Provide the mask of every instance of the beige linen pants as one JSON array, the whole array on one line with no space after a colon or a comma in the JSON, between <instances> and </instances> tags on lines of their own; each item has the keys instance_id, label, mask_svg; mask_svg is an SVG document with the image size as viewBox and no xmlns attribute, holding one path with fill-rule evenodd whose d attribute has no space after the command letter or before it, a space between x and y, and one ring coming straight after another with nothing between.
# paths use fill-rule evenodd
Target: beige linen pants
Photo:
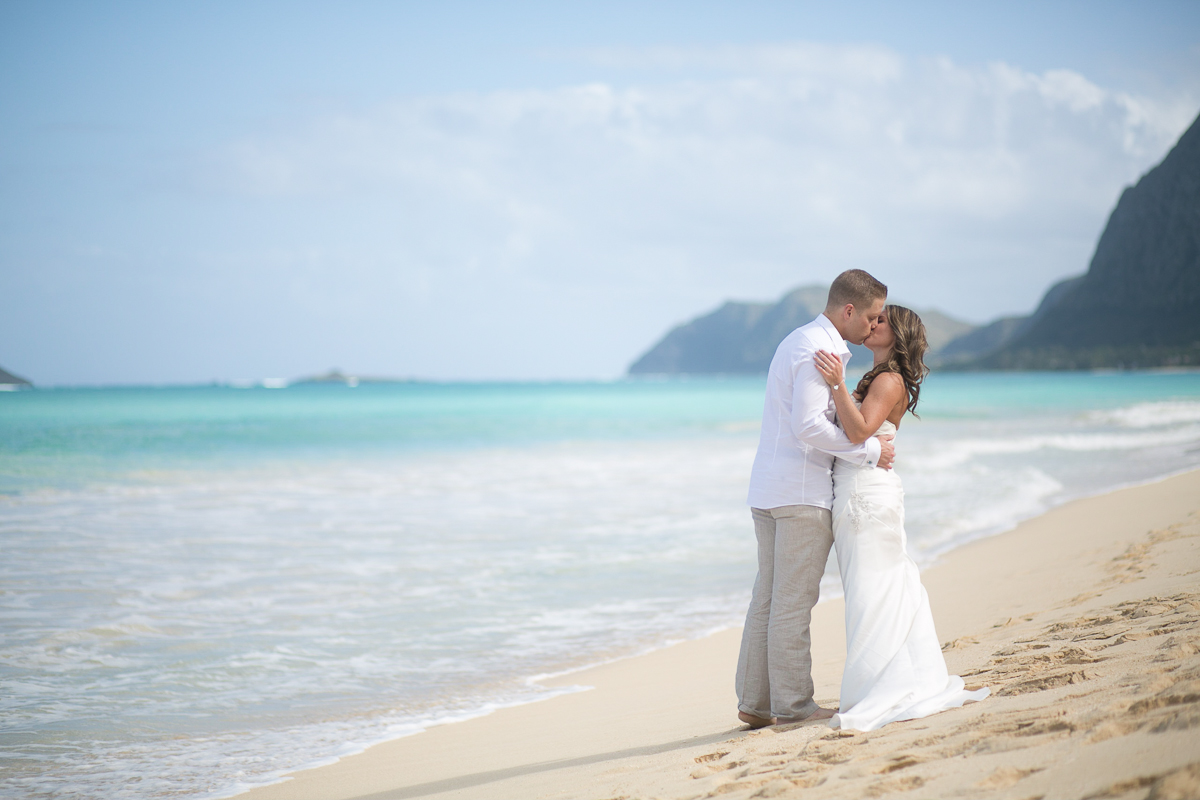
<instances>
[{"instance_id":1,"label":"beige linen pants","mask_svg":"<svg viewBox=\"0 0 1200 800\"><path fill-rule=\"evenodd\" d=\"M758 571L744 629L736 675L736 688L739 710L764 718L796 719L811 715L818 707L813 698L810 622L812 608L819 598L819 586L833 542L831 511L814 506L790 505L769 509L752 509L758 548Z\"/></svg>"}]
</instances>

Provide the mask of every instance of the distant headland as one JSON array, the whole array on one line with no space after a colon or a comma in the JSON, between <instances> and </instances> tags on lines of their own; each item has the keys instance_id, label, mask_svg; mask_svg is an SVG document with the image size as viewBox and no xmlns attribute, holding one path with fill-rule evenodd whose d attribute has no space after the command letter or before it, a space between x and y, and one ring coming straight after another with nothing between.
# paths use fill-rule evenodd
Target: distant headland
<instances>
[{"instance_id":1,"label":"distant headland","mask_svg":"<svg viewBox=\"0 0 1200 800\"><path fill-rule=\"evenodd\" d=\"M716 310L675 328L629 368L629 374L765 374L779 342L794 329L811 321L825 308L828 286L812 285L792 290L775 304L728 301ZM926 325L928 338L935 352L978 329L974 326L933 309L918 310ZM852 346L856 365L870 364L870 353L864 348Z\"/></svg>"},{"instance_id":2,"label":"distant headland","mask_svg":"<svg viewBox=\"0 0 1200 800\"><path fill-rule=\"evenodd\" d=\"M9 391L24 388L32 388L32 383L27 379L20 377L0 368L0 391Z\"/></svg>"},{"instance_id":3,"label":"distant headland","mask_svg":"<svg viewBox=\"0 0 1200 800\"><path fill-rule=\"evenodd\" d=\"M1036 370L1200 366L1200 160L1200 118L1182 136L1163 161L1122 194L1100 238L1086 273L1051 286L1032 315L1001 318L976 327L933 309L916 309L926 324L931 348L930 365L947 369ZM815 285L794 289L776 303L727 302L716 310L675 327L629 367L629 374L765 374L777 344L793 329L808 322L823 310L827 288Z\"/></svg>"}]
</instances>

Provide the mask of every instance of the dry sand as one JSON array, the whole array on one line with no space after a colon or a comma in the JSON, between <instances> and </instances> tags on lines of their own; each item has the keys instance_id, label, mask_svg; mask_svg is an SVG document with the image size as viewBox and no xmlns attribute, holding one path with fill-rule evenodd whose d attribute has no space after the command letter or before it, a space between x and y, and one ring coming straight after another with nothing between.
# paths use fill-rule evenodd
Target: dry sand
<instances>
[{"instance_id":1,"label":"dry sand","mask_svg":"<svg viewBox=\"0 0 1200 800\"><path fill-rule=\"evenodd\" d=\"M833 731L820 722L750 731L738 724L732 684L740 631L730 631L565 677L558 682L594 688L385 743L329 766L297 773L292 780L240 795L247 800L428 797L528 800L543 798L953 797L958 798L1200 798L1200 470L1158 482L1068 504L1003 534L954 551L923 574L950 669L964 676L970 688L988 684L995 695L983 702L865 734ZM820 604L814 616L814 672L819 702L835 707L843 657L842 604Z\"/></svg>"}]
</instances>

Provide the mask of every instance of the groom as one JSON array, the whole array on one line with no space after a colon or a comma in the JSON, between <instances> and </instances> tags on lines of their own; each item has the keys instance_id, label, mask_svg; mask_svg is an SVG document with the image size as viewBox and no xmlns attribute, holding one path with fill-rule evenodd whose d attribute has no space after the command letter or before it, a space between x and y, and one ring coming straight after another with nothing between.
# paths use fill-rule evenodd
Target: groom
<instances>
[{"instance_id":1,"label":"groom","mask_svg":"<svg viewBox=\"0 0 1200 800\"><path fill-rule=\"evenodd\" d=\"M859 464L890 469L895 455L889 437L873 437L855 446L834 423L835 411L830 388L814 366L813 353L820 348L840 355L844 364L851 356L844 340L860 345L873 330L886 302L887 287L863 270L849 270L839 275L831 286L825 311L812 322L793 331L778 347L770 365L759 445L751 476L749 494L758 545L758 572L743 633L736 677L739 719L753 727L833 716L834 711L820 708L813 699L809 627L812 609L818 599L820 582L833 541L831 510L833 498L832 471L834 456Z\"/></svg>"}]
</instances>

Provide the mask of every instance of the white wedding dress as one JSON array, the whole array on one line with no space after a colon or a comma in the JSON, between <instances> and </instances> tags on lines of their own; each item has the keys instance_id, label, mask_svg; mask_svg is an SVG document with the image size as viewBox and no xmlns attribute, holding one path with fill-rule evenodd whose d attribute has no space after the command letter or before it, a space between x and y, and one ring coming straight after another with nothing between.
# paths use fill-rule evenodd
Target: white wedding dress
<instances>
[{"instance_id":1,"label":"white wedding dress","mask_svg":"<svg viewBox=\"0 0 1200 800\"><path fill-rule=\"evenodd\" d=\"M916 719L987 697L990 690L966 691L961 677L948 674L933 621L930 605L916 565L907 554L902 483L894 471L853 465L837 458L834 468L833 524L836 553L844 589L847 653L840 697L840 711L830 721L830 726L869 732L896 721ZM876 435L895 434L896 426L885 420Z\"/></svg>"}]
</instances>

